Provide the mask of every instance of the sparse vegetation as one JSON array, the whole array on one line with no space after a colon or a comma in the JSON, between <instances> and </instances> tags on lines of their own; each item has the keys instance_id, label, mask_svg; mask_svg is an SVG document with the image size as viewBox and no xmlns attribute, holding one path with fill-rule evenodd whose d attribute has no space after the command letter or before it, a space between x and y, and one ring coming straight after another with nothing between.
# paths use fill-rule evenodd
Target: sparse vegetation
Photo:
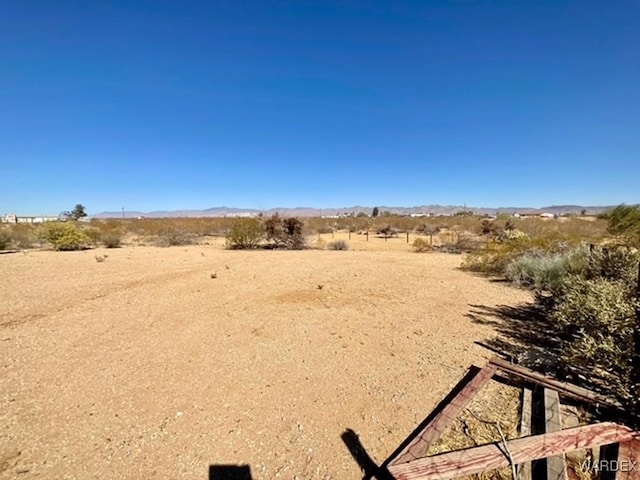
<instances>
[{"instance_id":1,"label":"sparse vegetation","mask_svg":"<svg viewBox=\"0 0 640 480\"><path fill-rule=\"evenodd\" d=\"M102 244L103 242L104 247L109 248L117 248L121 247L121 243L122 241L121 236L117 233L114 232L105 234L101 238Z\"/></svg>"},{"instance_id":2,"label":"sparse vegetation","mask_svg":"<svg viewBox=\"0 0 640 480\"><path fill-rule=\"evenodd\" d=\"M349 246L347 242L344 240L337 240L328 243L327 248L330 250L341 251L345 251L349 250Z\"/></svg>"},{"instance_id":3,"label":"sparse vegetation","mask_svg":"<svg viewBox=\"0 0 640 480\"><path fill-rule=\"evenodd\" d=\"M156 244L162 247L179 246L194 244L194 236L183 231L176 225L169 224L159 234Z\"/></svg>"},{"instance_id":4,"label":"sparse vegetation","mask_svg":"<svg viewBox=\"0 0 640 480\"><path fill-rule=\"evenodd\" d=\"M9 230L4 228L0 228L0 250L5 250L9 249L12 245L13 241L11 234Z\"/></svg>"}]
</instances>

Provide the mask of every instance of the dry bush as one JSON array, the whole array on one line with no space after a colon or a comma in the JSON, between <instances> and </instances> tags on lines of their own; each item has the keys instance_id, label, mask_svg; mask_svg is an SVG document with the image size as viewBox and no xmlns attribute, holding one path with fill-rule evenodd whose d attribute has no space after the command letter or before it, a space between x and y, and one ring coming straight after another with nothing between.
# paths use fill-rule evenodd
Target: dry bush
<instances>
[{"instance_id":1,"label":"dry bush","mask_svg":"<svg viewBox=\"0 0 640 480\"><path fill-rule=\"evenodd\" d=\"M11 231L7 228L1 227L0 230L0 250L5 250L9 249L12 245L13 243L13 239L11 235Z\"/></svg>"},{"instance_id":2,"label":"dry bush","mask_svg":"<svg viewBox=\"0 0 640 480\"><path fill-rule=\"evenodd\" d=\"M115 232L102 235L101 240L104 247L109 248L117 248L121 247L122 240L121 235Z\"/></svg>"},{"instance_id":3,"label":"dry bush","mask_svg":"<svg viewBox=\"0 0 640 480\"><path fill-rule=\"evenodd\" d=\"M42 244L40 233L37 225L29 224L14 224L7 227L13 242L13 247L24 249L32 248L37 244Z\"/></svg>"},{"instance_id":4,"label":"dry bush","mask_svg":"<svg viewBox=\"0 0 640 480\"><path fill-rule=\"evenodd\" d=\"M193 235L183 231L180 227L174 224L167 224L159 233L157 237L156 244L158 246L164 247L190 245L196 242Z\"/></svg>"},{"instance_id":5,"label":"dry bush","mask_svg":"<svg viewBox=\"0 0 640 480\"><path fill-rule=\"evenodd\" d=\"M421 238L416 238L413 242L412 246L413 250L420 253L425 252L431 251L432 250L432 246L430 242L425 239Z\"/></svg>"},{"instance_id":6,"label":"dry bush","mask_svg":"<svg viewBox=\"0 0 640 480\"><path fill-rule=\"evenodd\" d=\"M341 251L345 251L349 250L349 246L346 240L337 240L328 243L327 248L330 250Z\"/></svg>"},{"instance_id":7,"label":"dry bush","mask_svg":"<svg viewBox=\"0 0 640 480\"><path fill-rule=\"evenodd\" d=\"M303 231L304 227L304 222L294 217L284 218L275 215L264 221L264 226L267 240L273 248L283 248L295 250L307 248L306 239Z\"/></svg>"}]
</instances>

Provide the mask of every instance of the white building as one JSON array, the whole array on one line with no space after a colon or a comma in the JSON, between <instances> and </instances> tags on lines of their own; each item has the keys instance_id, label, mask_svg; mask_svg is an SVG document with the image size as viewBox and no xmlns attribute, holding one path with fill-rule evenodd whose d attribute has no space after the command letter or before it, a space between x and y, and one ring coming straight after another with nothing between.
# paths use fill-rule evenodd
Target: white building
<instances>
[{"instance_id":1,"label":"white building","mask_svg":"<svg viewBox=\"0 0 640 480\"><path fill-rule=\"evenodd\" d=\"M15 214L5 214L5 216L1 218L2 223L22 223L35 224L42 223L50 221L57 221L59 217L55 216L19 216Z\"/></svg>"}]
</instances>

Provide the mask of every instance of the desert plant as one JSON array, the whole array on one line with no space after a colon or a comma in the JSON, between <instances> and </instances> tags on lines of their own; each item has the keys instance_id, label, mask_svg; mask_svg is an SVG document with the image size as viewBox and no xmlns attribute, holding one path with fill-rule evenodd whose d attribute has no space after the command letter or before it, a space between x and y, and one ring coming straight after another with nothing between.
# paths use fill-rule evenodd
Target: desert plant
<instances>
[{"instance_id":1,"label":"desert plant","mask_svg":"<svg viewBox=\"0 0 640 480\"><path fill-rule=\"evenodd\" d=\"M620 390L624 396L629 394L631 384L630 373L633 351L633 326L635 315L635 304L633 296L628 294L628 289L623 283L602 278L586 279L579 276L575 276L566 283L564 291L556 300L550 318L564 328L571 335L567 346L563 352L563 360L573 368L588 372L596 370L605 375L607 382L615 382L613 390Z\"/></svg>"},{"instance_id":2,"label":"desert plant","mask_svg":"<svg viewBox=\"0 0 640 480\"><path fill-rule=\"evenodd\" d=\"M62 251L80 250L86 248L90 245L91 241L89 237L77 227L75 223L63 222L49 222L42 225L41 230L42 236L55 250Z\"/></svg>"},{"instance_id":3,"label":"desert plant","mask_svg":"<svg viewBox=\"0 0 640 480\"><path fill-rule=\"evenodd\" d=\"M325 234L332 233L335 231L334 227L326 225L325 225L317 228L316 230L318 234Z\"/></svg>"},{"instance_id":4,"label":"desert plant","mask_svg":"<svg viewBox=\"0 0 640 480\"><path fill-rule=\"evenodd\" d=\"M630 206L622 204L608 212L606 216L608 223L607 229L610 234L621 237L627 242L638 244L640 241L640 206Z\"/></svg>"},{"instance_id":5,"label":"desert plant","mask_svg":"<svg viewBox=\"0 0 640 480\"><path fill-rule=\"evenodd\" d=\"M337 240L328 243L327 248L330 250L342 251L346 251L349 250L349 246L347 242L344 240Z\"/></svg>"},{"instance_id":6,"label":"desert plant","mask_svg":"<svg viewBox=\"0 0 640 480\"><path fill-rule=\"evenodd\" d=\"M264 236L264 230L259 220L252 218L241 218L235 220L228 233L226 238L228 248L233 249L249 249L258 247Z\"/></svg>"},{"instance_id":7,"label":"desert plant","mask_svg":"<svg viewBox=\"0 0 640 480\"><path fill-rule=\"evenodd\" d=\"M101 241L105 248L117 248L121 247L121 236L117 233L113 232L111 233L107 233L101 236Z\"/></svg>"},{"instance_id":8,"label":"desert plant","mask_svg":"<svg viewBox=\"0 0 640 480\"><path fill-rule=\"evenodd\" d=\"M394 228L389 224L382 227L379 227L376 231L377 235L381 235L385 238L387 238L392 237L398 233L396 229Z\"/></svg>"},{"instance_id":9,"label":"desert plant","mask_svg":"<svg viewBox=\"0 0 640 480\"><path fill-rule=\"evenodd\" d=\"M156 244L163 247L176 246L189 245L194 243L193 236L186 233L174 225L168 225L160 231Z\"/></svg>"},{"instance_id":10,"label":"desert plant","mask_svg":"<svg viewBox=\"0 0 640 480\"><path fill-rule=\"evenodd\" d=\"M412 246L413 250L420 253L429 251L433 248L432 247L431 243L425 239L421 238L416 238L413 243Z\"/></svg>"},{"instance_id":11,"label":"desert plant","mask_svg":"<svg viewBox=\"0 0 640 480\"><path fill-rule=\"evenodd\" d=\"M306 247L306 240L303 234L304 223L300 220L294 217L284 218L274 215L264 222L265 233L268 241L271 242L273 247L277 248L302 249Z\"/></svg>"},{"instance_id":12,"label":"desert plant","mask_svg":"<svg viewBox=\"0 0 640 480\"><path fill-rule=\"evenodd\" d=\"M12 235L11 237L11 232L7 229L2 228L1 230L0 228L0 250L6 250L10 248L13 242Z\"/></svg>"},{"instance_id":13,"label":"desert plant","mask_svg":"<svg viewBox=\"0 0 640 480\"><path fill-rule=\"evenodd\" d=\"M583 275L587 268L589 263L590 250L585 244L579 247L560 252L551 252L539 250L531 250L512 260L505 268L505 277L517 285L545 292L558 292L567 280L569 275Z\"/></svg>"}]
</instances>

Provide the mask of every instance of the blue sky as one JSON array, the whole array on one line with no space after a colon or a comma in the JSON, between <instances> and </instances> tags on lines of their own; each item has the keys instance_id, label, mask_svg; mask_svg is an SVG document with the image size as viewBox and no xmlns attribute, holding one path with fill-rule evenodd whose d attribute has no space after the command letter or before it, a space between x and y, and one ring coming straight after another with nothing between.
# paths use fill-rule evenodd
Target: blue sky
<instances>
[{"instance_id":1,"label":"blue sky","mask_svg":"<svg viewBox=\"0 0 640 480\"><path fill-rule=\"evenodd\" d=\"M462 204L488 207L635 203L640 201L640 0L512 1L212 1L31 1L0 1L0 213L57 213L83 202L90 213L111 210L199 209L222 205L252 208L311 206Z\"/></svg>"}]
</instances>

